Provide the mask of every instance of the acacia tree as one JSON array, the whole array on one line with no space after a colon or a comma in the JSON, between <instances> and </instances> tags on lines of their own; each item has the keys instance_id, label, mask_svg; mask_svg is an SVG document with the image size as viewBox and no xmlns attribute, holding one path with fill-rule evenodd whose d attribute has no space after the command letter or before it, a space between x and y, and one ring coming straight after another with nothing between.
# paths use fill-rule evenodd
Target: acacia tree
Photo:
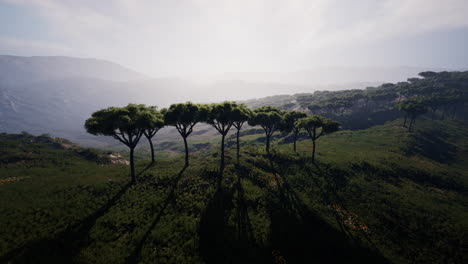
<instances>
[{"instance_id":1,"label":"acacia tree","mask_svg":"<svg viewBox=\"0 0 468 264\"><path fill-rule=\"evenodd\" d=\"M144 129L148 127L150 122L148 118L150 115L148 112L148 108L144 105L129 104L125 107L111 107L94 112L86 121L84 126L87 132L94 135L98 135L111 136L130 148L130 158L131 178L134 183L136 180L134 162L134 150L143 134Z\"/></svg>"},{"instance_id":2,"label":"acacia tree","mask_svg":"<svg viewBox=\"0 0 468 264\"><path fill-rule=\"evenodd\" d=\"M156 106L151 106L147 108L148 122L148 127L143 130L143 134L147 139L150 145L151 155L151 163L155 163L154 149L152 139L160 129L164 127L165 123L164 122L164 118L163 114L159 111L158 111Z\"/></svg>"},{"instance_id":3,"label":"acacia tree","mask_svg":"<svg viewBox=\"0 0 468 264\"><path fill-rule=\"evenodd\" d=\"M270 152L270 141L271 137L276 130L280 128L284 113L280 110L274 107L269 106L265 106L254 110L252 117L249 119L248 124L254 126L259 125L264 129L266 137L266 152L269 156Z\"/></svg>"},{"instance_id":4,"label":"acacia tree","mask_svg":"<svg viewBox=\"0 0 468 264\"><path fill-rule=\"evenodd\" d=\"M297 111L290 111L292 112L287 112L284 116L283 123L281 127L281 130L290 134L292 131L294 144L293 147L294 152L296 152L296 147L297 137L302 127L298 126L296 122L296 121L307 116L305 113Z\"/></svg>"},{"instance_id":5,"label":"acacia tree","mask_svg":"<svg viewBox=\"0 0 468 264\"><path fill-rule=\"evenodd\" d=\"M187 138L192 132L194 127L197 123L205 121L208 113L208 107L205 105L194 104L190 102L174 104L164 111L164 120L167 125L175 126L177 130L180 134L184 140L185 152L185 166L189 166L189 153L188 149Z\"/></svg>"},{"instance_id":6,"label":"acacia tree","mask_svg":"<svg viewBox=\"0 0 468 264\"><path fill-rule=\"evenodd\" d=\"M213 104L209 106L209 111L207 117L206 122L211 125L220 133L222 137L221 144L221 152L220 171L222 172L224 167L225 161L224 149L225 145L225 137L231 128L234 122L233 117L234 110L237 106L236 103L226 101L220 104Z\"/></svg>"},{"instance_id":7,"label":"acacia tree","mask_svg":"<svg viewBox=\"0 0 468 264\"><path fill-rule=\"evenodd\" d=\"M316 140L322 136L328 134L335 132L340 128L340 124L333 120L317 115L312 115L298 120L295 125L304 128L307 132L309 136L313 143L312 154L312 160L314 163L315 159L316 145Z\"/></svg>"},{"instance_id":8,"label":"acacia tree","mask_svg":"<svg viewBox=\"0 0 468 264\"><path fill-rule=\"evenodd\" d=\"M243 125L250 119L252 115L252 111L242 104L238 104L235 109L234 109L232 114L233 124L237 131L236 133L237 153L236 158L237 156L237 163L239 166L240 160L240 141L239 139L240 135L240 131Z\"/></svg>"}]
</instances>

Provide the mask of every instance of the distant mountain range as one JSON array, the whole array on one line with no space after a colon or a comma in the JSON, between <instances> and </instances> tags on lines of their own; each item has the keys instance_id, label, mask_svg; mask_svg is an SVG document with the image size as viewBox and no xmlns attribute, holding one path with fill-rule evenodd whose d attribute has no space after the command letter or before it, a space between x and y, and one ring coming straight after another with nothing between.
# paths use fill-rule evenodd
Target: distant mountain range
<instances>
[{"instance_id":1,"label":"distant mountain range","mask_svg":"<svg viewBox=\"0 0 468 264\"><path fill-rule=\"evenodd\" d=\"M418 72L429 70L429 68L324 68L308 72L279 74L271 73L228 73L211 77L203 82L177 78L164 78L154 79L109 61L64 57L34 57L0 56L0 132L17 132L26 131L34 134L47 133L58 136L65 136L79 142L88 138L83 128L84 121L93 111L110 106L120 106L129 103L142 103L164 107L173 103L186 101L203 102L213 102L225 100L243 100L282 94L309 93L318 90L334 90L363 88L387 82L403 81L407 78L416 76Z\"/></svg>"}]
</instances>

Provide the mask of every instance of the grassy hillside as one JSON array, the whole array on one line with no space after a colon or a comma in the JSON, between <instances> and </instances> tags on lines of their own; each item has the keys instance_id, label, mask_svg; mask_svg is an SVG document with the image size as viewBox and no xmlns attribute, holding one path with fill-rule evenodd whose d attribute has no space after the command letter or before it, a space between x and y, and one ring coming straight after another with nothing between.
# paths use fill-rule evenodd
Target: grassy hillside
<instances>
[{"instance_id":1,"label":"grassy hillside","mask_svg":"<svg viewBox=\"0 0 468 264\"><path fill-rule=\"evenodd\" d=\"M138 164L138 183L129 185L128 167L96 159L100 155L84 155L81 149L64 147L56 142L24 135L0 135L0 257L0 262L25 263L257 263L427 263L467 263L468 229L468 125L452 121L418 121L415 132L409 133L401 125L401 119L364 130L338 132L318 139L318 164L308 162L312 144L306 139L299 141L297 154L293 154L288 138L278 136L273 144L274 152L270 158L263 154L263 135L246 133L242 138L243 146L241 166L234 166L235 147L228 148L227 162L221 187L216 184L219 173L216 140L195 142L207 145L191 157L191 165L185 169L183 159L177 154L159 160L152 167L143 159Z\"/></svg>"}]
</instances>

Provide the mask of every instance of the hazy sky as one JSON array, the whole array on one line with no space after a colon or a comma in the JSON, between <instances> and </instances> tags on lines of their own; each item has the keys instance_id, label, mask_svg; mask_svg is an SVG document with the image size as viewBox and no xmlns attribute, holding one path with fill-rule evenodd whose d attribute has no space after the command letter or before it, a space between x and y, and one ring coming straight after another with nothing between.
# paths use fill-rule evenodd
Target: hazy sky
<instances>
[{"instance_id":1,"label":"hazy sky","mask_svg":"<svg viewBox=\"0 0 468 264\"><path fill-rule=\"evenodd\" d=\"M468 0L462 0L238 0L164 0L0 0L0 54L25 55L59 55L108 59L152 76L180 75L198 73L245 72L287 72L305 70L323 66L395 66L399 65L453 68L468 68Z\"/></svg>"}]
</instances>

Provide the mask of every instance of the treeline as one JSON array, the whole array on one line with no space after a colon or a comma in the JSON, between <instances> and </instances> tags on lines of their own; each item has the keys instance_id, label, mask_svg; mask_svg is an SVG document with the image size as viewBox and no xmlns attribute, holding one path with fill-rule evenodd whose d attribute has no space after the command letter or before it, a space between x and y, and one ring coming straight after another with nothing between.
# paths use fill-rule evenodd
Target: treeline
<instances>
[{"instance_id":1,"label":"treeline","mask_svg":"<svg viewBox=\"0 0 468 264\"><path fill-rule=\"evenodd\" d=\"M395 119L401 116L400 110L410 119L414 116L426 114L428 118L435 119L456 118L464 120L468 120L468 72L428 72L419 73L420 78L410 78L405 82L387 83L377 87L369 87L365 89L358 89L339 91L318 91L312 94L298 94L292 102L283 105L282 109L298 109L330 118L339 121L345 129L361 129ZM427 110L421 112L421 107ZM403 104L404 100L409 102Z\"/></svg>"},{"instance_id":2,"label":"treeline","mask_svg":"<svg viewBox=\"0 0 468 264\"><path fill-rule=\"evenodd\" d=\"M185 166L189 166L189 152L187 140L196 124L203 122L211 125L221 134L220 182L225 164L224 156L225 150L225 137L233 127L236 132L237 146L237 163L239 163L240 151L240 132L244 124L248 123L251 126L260 126L266 135L265 152L270 155L270 140L275 132L279 131L293 134L294 141L293 150L296 151L296 141L299 133L303 128L313 142L312 161L315 157L316 142L321 136L335 132L340 128L340 123L319 115L309 115L296 111L286 111L270 106L261 107L254 110L249 109L245 105L227 101L219 104L195 104L190 102L174 104L167 108L159 110L154 106L130 104L125 107L111 107L94 112L90 118L86 120L85 125L87 132L96 135L111 136L128 147L130 151L130 166L132 181L136 181L134 161L134 150L144 135L147 139L151 148L152 163L155 162L152 139L160 129L166 126L172 126L176 128L184 141L185 153Z\"/></svg>"}]
</instances>

